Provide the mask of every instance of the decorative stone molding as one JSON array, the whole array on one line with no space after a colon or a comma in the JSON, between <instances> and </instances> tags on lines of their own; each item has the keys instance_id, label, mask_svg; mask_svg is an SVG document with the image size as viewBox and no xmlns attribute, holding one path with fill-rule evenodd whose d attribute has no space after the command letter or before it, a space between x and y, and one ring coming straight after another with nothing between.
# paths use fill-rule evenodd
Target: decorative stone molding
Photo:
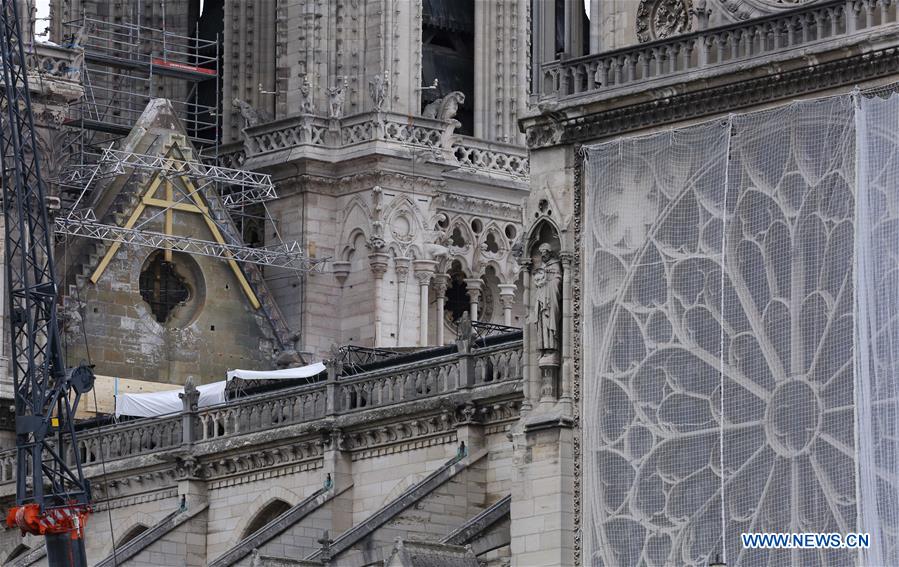
<instances>
[{"instance_id":1,"label":"decorative stone molding","mask_svg":"<svg viewBox=\"0 0 899 567\"><path fill-rule=\"evenodd\" d=\"M581 445L582 439L581 416L582 349L582 304L581 267L580 262L572 262L572 339L571 343L572 353L572 388L574 433L572 437L574 468L573 482L574 564L579 565L582 560L582 539L581 535L582 503L581 495L582 481L582 457ZM579 160L574 170L573 205L574 210L572 224L576 250L581 250L583 236L582 231L582 207L584 196L584 160ZM579 145L575 149L579 156L581 149Z\"/></svg>"},{"instance_id":2,"label":"decorative stone molding","mask_svg":"<svg viewBox=\"0 0 899 567\"><path fill-rule=\"evenodd\" d=\"M693 92L661 97L653 101L628 105L571 118L548 119L527 128L528 147L536 148L564 144L593 142L612 136L652 126L657 126L719 114L833 88L849 85L896 74L899 70L899 48L893 47L821 63L806 63L799 68L747 79L723 86L707 88Z\"/></svg>"},{"instance_id":3,"label":"decorative stone molding","mask_svg":"<svg viewBox=\"0 0 899 567\"><path fill-rule=\"evenodd\" d=\"M521 207L516 205L462 195L455 193L441 193L437 202L438 210L458 213L475 214L481 217L486 217L520 223L522 218Z\"/></svg>"},{"instance_id":4,"label":"decorative stone molding","mask_svg":"<svg viewBox=\"0 0 899 567\"><path fill-rule=\"evenodd\" d=\"M691 27L690 2L686 0L640 0L636 15L636 32L639 42L645 42L658 39L663 39L689 31Z\"/></svg>"}]
</instances>

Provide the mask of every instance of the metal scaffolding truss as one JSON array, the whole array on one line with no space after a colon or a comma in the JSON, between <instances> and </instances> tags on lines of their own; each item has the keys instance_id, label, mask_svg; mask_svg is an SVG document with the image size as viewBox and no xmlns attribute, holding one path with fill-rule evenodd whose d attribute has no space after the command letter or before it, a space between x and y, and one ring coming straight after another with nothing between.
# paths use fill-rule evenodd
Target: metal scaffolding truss
<instances>
[{"instance_id":1,"label":"metal scaffolding truss","mask_svg":"<svg viewBox=\"0 0 899 567\"><path fill-rule=\"evenodd\" d=\"M218 182L228 187L238 187L242 189L223 191L221 197L222 204L230 208L261 203L278 197L269 175L243 170L225 168L200 162L177 159L160 155L147 155L106 148L97 167L99 171L104 169L104 165L112 165L112 171L117 174L125 174L127 169L143 170L168 176L186 176L193 179L199 179L205 182Z\"/></svg>"},{"instance_id":2,"label":"metal scaffolding truss","mask_svg":"<svg viewBox=\"0 0 899 567\"><path fill-rule=\"evenodd\" d=\"M222 243L175 235L168 235L152 231L126 228L99 223L91 209L85 209L76 214L71 214L66 217L59 217L55 220L56 234L82 237L160 249L166 249L228 260L232 260L307 272L323 270L325 259L308 258L300 245L296 241L267 247L253 248L241 245Z\"/></svg>"}]
</instances>

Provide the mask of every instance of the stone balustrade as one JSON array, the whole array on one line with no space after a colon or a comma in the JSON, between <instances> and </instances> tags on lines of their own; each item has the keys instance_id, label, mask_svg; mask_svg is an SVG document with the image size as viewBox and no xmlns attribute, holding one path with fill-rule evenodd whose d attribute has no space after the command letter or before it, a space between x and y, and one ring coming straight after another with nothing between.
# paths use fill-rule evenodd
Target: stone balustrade
<instances>
[{"instance_id":1,"label":"stone balustrade","mask_svg":"<svg viewBox=\"0 0 899 567\"><path fill-rule=\"evenodd\" d=\"M220 405L200 409L190 414L178 413L156 418L145 418L79 432L76 449L68 445L63 450L69 462L73 462L74 450L78 451L83 465L87 466L173 450L190 442L196 444L210 443L223 439L312 421L331 415L345 414L400 403L431 398L456 391L471 390L500 382L520 380L522 375L522 342L515 338L506 342L416 362L365 372L351 376L247 397ZM16 451L12 449L0 452L0 485L14 482ZM193 424L189 435L184 434L185 422Z\"/></svg>"},{"instance_id":2,"label":"stone balustrade","mask_svg":"<svg viewBox=\"0 0 899 567\"><path fill-rule=\"evenodd\" d=\"M310 115L293 116L244 129L245 153L240 159L253 158L296 147L340 149L368 142L388 142L415 149L434 152L435 158L454 162L463 169L477 173L498 174L525 181L529 174L529 164L526 149L511 144L491 143L453 134L457 123L385 112L359 114L338 119L331 119Z\"/></svg>"},{"instance_id":3,"label":"stone balustrade","mask_svg":"<svg viewBox=\"0 0 899 567\"><path fill-rule=\"evenodd\" d=\"M115 425L108 425L93 431L79 433L77 446L83 466L141 455L178 447L182 442L182 423L180 414L173 415L149 420L144 419ZM66 446L67 462L74 463L72 446Z\"/></svg>"},{"instance_id":4,"label":"stone balustrade","mask_svg":"<svg viewBox=\"0 0 899 567\"><path fill-rule=\"evenodd\" d=\"M784 58L807 55L817 47L843 47L845 42L864 32L886 31L897 26L897 3L891 0L835 0L734 24L685 34L612 51L581 57L544 63L541 68L540 100L549 100L617 92L631 86L645 88L664 85L667 79L682 81L688 74L709 70L721 73L731 66L735 72L765 62L773 56Z\"/></svg>"},{"instance_id":5,"label":"stone balustrade","mask_svg":"<svg viewBox=\"0 0 899 567\"><path fill-rule=\"evenodd\" d=\"M529 160L527 151L523 148L512 144L492 143L461 135L452 147L454 157L462 168L477 171L501 174L516 178L529 178Z\"/></svg>"},{"instance_id":6,"label":"stone balustrade","mask_svg":"<svg viewBox=\"0 0 899 567\"><path fill-rule=\"evenodd\" d=\"M202 441L265 430L281 426L314 420L326 416L325 387L322 383L284 391L277 391L261 396L256 396L219 406L203 409L198 412L200 427L197 441Z\"/></svg>"},{"instance_id":7,"label":"stone balustrade","mask_svg":"<svg viewBox=\"0 0 899 567\"><path fill-rule=\"evenodd\" d=\"M26 46L25 56L28 69L29 89L36 95L34 99L38 104L44 103L44 111L48 111L47 102L57 106L51 113L60 121L65 115L65 104L79 100L83 96L82 75L82 67L84 63L84 52L41 42Z\"/></svg>"},{"instance_id":8,"label":"stone balustrade","mask_svg":"<svg viewBox=\"0 0 899 567\"><path fill-rule=\"evenodd\" d=\"M26 59L29 71L40 75L49 76L55 79L65 79L80 84L83 59L81 52L71 49L45 43L37 43L27 46Z\"/></svg>"}]
</instances>

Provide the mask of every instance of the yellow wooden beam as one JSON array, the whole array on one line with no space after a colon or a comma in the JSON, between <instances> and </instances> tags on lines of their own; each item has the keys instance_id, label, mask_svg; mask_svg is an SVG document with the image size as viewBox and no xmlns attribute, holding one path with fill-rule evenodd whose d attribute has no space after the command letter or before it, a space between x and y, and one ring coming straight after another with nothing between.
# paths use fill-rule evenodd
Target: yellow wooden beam
<instances>
[{"instance_id":1,"label":"yellow wooden beam","mask_svg":"<svg viewBox=\"0 0 899 567\"><path fill-rule=\"evenodd\" d=\"M165 185L165 199L156 198L155 194L163 178L157 173L142 196L140 201L123 227L127 229L132 228L140 216L147 207L154 207L165 208L165 233L168 237L173 235L173 211L178 210L202 215L204 221L215 239L219 244L228 245L215 223L210 218L208 208L191 181L184 175L179 176L194 204L179 202L174 201L173 189L170 181L166 178ZM261 303L246 278L242 270L233 257L228 257L227 261L243 291L254 309L260 309ZM113 242L90 279L95 285L121 246L121 241ZM173 147L167 157L177 154L183 159L183 154L177 147ZM165 250L165 261L172 261L172 251L168 246ZM171 171L176 169L170 165L164 169Z\"/></svg>"},{"instance_id":2,"label":"yellow wooden beam","mask_svg":"<svg viewBox=\"0 0 899 567\"><path fill-rule=\"evenodd\" d=\"M164 232L166 236L171 236L173 229L173 209L170 207L165 207L165 215ZM173 203L173 190L171 181L166 178L165 185L165 200L170 203ZM172 262L172 251L170 243L167 242L164 253L164 260L167 262Z\"/></svg>"},{"instance_id":3,"label":"yellow wooden beam","mask_svg":"<svg viewBox=\"0 0 899 567\"><path fill-rule=\"evenodd\" d=\"M203 214L203 211L193 204L174 201L169 201L162 199L145 197L141 200L145 205L163 208L169 208L175 210L199 214Z\"/></svg>"},{"instance_id":4,"label":"yellow wooden beam","mask_svg":"<svg viewBox=\"0 0 899 567\"><path fill-rule=\"evenodd\" d=\"M93 273L90 278L91 283L96 284L121 246L121 241L116 241L110 247ZM131 229L146 208L143 199L135 208L124 226L127 229ZM162 178L157 175L150 183L147 190L144 194L144 197L148 196L152 197L158 188Z\"/></svg>"},{"instance_id":5,"label":"yellow wooden beam","mask_svg":"<svg viewBox=\"0 0 899 567\"><path fill-rule=\"evenodd\" d=\"M215 223L211 219L208 213L208 209L205 204L202 198L196 190L191 181L185 176L180 177L191 197L203 213L203 218L213 236L218 243L226 245L226 242ZM232 258L228 258L227 262L231 268L241 287L254 309L258 309L262 306L259 300L236 261Z\"/></svg>"}]
</instances>

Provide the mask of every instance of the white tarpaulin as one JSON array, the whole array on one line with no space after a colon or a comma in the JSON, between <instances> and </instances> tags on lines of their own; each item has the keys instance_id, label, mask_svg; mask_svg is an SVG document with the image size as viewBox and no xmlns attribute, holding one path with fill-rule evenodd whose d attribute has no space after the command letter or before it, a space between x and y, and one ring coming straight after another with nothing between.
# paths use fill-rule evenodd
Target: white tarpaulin
<instances>
[{"instance_id":1,"label":"white tarpaulin","mask_svg":"<svg viewBox=\"0 0 899 567\"><path fill-rule=\"evenodd\" d=\"M184 392L184 388L169 391L135 394L120 394L116 396L115 414L117 418L123 415L139 417L154 417L182 411L182 402L178 395ZM198 386L199 396L198 406L202 407L220 404L226 402L225 393L226 380L205 385Z\"/></svg>"},{"instance_id":2,"label":"white tarpaulin","mask_svg":"<svg viewBox=\"0 0 899 567\"><path fill-rule=\"evenodd\" d=\"M232 370L227 373L227 381L237 378L247 380L278 380L308 378L325 371L325 366L321 361L313 364L300 367L272 371Z\"/></svg>"}]
</instances>

